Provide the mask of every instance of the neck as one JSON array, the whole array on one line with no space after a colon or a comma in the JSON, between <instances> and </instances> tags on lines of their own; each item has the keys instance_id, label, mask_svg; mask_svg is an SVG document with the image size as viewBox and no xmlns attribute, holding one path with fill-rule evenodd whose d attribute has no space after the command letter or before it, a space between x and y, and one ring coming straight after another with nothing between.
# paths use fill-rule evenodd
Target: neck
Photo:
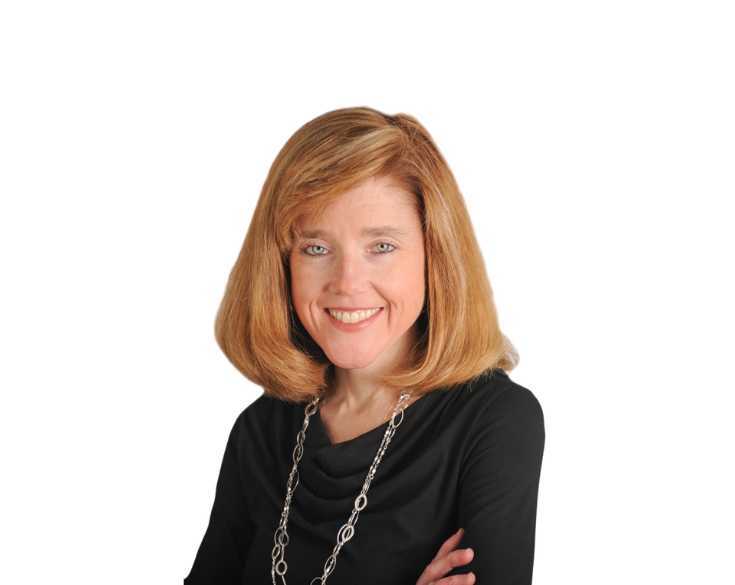
<instances>
[{"instance_id":1,"label":"neck","mask_svg":"<svg viewBox=\"0 0 735 585\"><path fill-rule=\"evenodd\" d=\"M379 379L383 373L394 371L409 358L411 345L415 341L412 329L396 343L381 354L378 359L365 368L342 368L335 365L331 383L323 399L323 403L327 403L333 412L348 414L362 414L394 407L400 395L399 391L381 385Z\"/></svg>"},{"instance_id":2,"label":"neck","mask_svg":"<svg viewBox=\"0 0 735 585\"><path fill-rule=\"evenodd\" d=\"M322 404L329 404L330 409L336 412L360 414L373 410L377 408L381 409L389 403L394 405L400 394L394 390L366 384L355 384L354 380L343 381L341 385L330 388L325 395Z\"/></svg>"}]
</instances>

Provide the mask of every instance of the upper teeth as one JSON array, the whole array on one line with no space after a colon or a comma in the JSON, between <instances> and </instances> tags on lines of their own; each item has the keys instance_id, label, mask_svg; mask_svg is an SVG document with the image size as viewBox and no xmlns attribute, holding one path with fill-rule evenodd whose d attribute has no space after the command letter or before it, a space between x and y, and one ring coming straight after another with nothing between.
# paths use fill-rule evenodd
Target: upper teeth
<instances>
[{"instance_id":1,"label":"upper teeth","mask_svg":"<svg viewBox=\"0 0 735 585\"><path fill-rule=\"evenodd\" d=\"M371 309L352 312L347 312L328 309L329 312L334 318L343 322L354 323L367 319L378 311L380 307Z\"/></svg>"}]
</instances>

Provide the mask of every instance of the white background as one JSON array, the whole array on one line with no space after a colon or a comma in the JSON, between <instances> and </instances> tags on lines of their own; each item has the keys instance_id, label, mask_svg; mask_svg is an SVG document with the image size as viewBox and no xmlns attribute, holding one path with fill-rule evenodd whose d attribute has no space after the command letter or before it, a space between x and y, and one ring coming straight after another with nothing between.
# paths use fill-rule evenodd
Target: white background
<instances>
[{"instance_id":1,"label":"white background","mask_svg":"<svg viewBox=\"0 0 735 585\"><path fill-rule=\"evenodd\" d=\"M237 3L203 2L25 2L4 2L0 11L0 232L2 255L0 444L4 479L0 488L0 581L16 585L59 582L81 584L182 583L206 527L226 437L238 413L261 393L221 355L212 335L215 312L270 164L282 144L303 122L337 107L364 105L414 115L429 129L455 174L472 216L496 297L502 328L520 350L521 363L510 377L533 391L544 408L547 433L539 496L534 584L733 583L733 434L733 213L735 146L734 21L729 2L621 1L450 3L407 2Z\"/></svg>"}]
</instances>

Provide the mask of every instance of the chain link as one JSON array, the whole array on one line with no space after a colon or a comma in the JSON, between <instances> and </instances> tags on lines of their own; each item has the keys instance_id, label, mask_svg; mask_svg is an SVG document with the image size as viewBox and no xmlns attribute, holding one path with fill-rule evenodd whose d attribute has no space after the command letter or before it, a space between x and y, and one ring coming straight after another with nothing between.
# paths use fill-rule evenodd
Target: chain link
<instances>
[{"instance_id":1,"label":"chain link","mask_svg":"<svg viewBox=\"0 0 735 585\"><path fill-rule=\"evenodd\" d=\"M341 526L337 534L337 542L325 563L321 577L316 577L309 583L324 585L328 577L334 570L337 556L342 547L354 536L356 523L360 512L367 506L367 492L389 443L403 419L404 403L411 395L409 391L403 391L400 395L377 453L370 467L360 492L354 501L353 510L347 522ZM309 423L310 416L317 411L321 396L313 398L305 408L305 415L302 429L298 432L296 445L292 454L293 465L288 480L284 505L279 524L274 534L274 546L272 550L272 566L271 573L273 585L276 585L276 574L281 577L283 585L287 585L285 577L288 568L285 558L285 549L289 541L289 537L286 528L292 497L299 480L297 466L303 454L305 436Z\"/></svg>"}]
</instances>

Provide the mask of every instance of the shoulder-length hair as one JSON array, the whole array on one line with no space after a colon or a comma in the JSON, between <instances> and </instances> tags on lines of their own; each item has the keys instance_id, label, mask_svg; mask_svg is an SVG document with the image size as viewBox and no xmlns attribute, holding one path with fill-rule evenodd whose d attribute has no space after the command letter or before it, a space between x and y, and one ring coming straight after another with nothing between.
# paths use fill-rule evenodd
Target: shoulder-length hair
<instances>
[{"instance_id":1,"label":"shoulder-length hair","mask_svg":"<svg viewBox=\"0 0 735 585\"><path fill-rule=\"evenodd\" d=\"M291 303L289 258L300 216L316 217L341 194L370 177L392 177L415 196L424 234L426 302L415 326L418 340L404 366L381 379L382 385L398 390L407 389L417 395L457 386L496 369L513 370L519 360L517 351L500 329L492 291L483 260L462 195L450 169L426 128L413 116L401 113L392 116L366 106L332 110L313 119L297 130L282 147L269 170L237 260L231 270L215 322L215 335L218 345L233 365L247 378L263 388L265 394L292 402L305 402L327 390L334 377L333 365L302 325Z\"/></svg>"}]
</instances>

